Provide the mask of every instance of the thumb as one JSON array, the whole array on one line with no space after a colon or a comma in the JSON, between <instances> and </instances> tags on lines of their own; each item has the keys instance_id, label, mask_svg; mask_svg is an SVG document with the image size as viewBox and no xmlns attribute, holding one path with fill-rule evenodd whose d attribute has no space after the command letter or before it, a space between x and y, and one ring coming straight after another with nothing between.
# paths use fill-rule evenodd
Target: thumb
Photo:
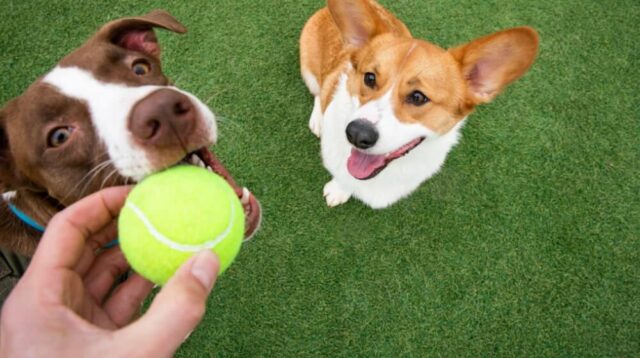
<instances>
[{"instance_id":1,"label":"thumb","mask_svg":"<svg viewBox=\"0 0 640 358\"><path fill-rule=\"evenodd\" d=\"M217 256L208 249L194 256L182 266L161 290L155 298L148 311L137 321L122 331L125 340L133 340L140 349L152 351L154 356L171 356L183 342L188 335L198 324L204 315L206 301L215 283L219 268L219 261Z\"/></svg>"}]
</instances>

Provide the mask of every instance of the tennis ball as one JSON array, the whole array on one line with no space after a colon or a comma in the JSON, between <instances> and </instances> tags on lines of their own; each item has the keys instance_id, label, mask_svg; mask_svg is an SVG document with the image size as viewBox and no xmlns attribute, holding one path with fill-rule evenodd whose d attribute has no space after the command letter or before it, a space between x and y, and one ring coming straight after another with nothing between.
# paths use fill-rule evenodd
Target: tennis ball
<instances>
[{"instance_id":1,"label":"tennis ball","mask_svg":"<svg viewBox=\"0 0 640 358\"><path fill-rule=\"evenodd\" d=\"M220 275L228 268L238 253L243 240L245 219L243 208L235 192L223 178L205 169L184 164L147 177L131 191L120 214L118 223L120 246L132 269L154 283L164 285L179 267L193 255L205 249L211 249L220 259Z\"/></svg>"}]
</instances>

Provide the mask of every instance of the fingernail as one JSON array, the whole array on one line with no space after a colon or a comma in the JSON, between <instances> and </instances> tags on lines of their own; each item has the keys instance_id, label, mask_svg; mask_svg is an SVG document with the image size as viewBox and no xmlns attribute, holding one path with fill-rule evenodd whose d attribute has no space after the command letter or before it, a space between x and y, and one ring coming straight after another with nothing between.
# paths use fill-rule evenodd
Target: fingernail
<instances>
[{"instance_id":1,"label":"fingernail","mask_svg":"<svg viewBox=\"0 0 640 358\"><path fill-rule=\"evenodd\" d=\"M218 267L217 258L214 253L208 250L206 250L197 254L195 258L191 267L191 273L209 292L212 288L215 280L217 276Z\"/></svg>"},{"instance_id":2,"label":"fingernail","mask_svg":"<svg viewBox=\"0 0 640 358\"><path fill-rule=\"evenodd\" d=\"M193 330L192 330L191 331L190 330L184 338L183 341L184 342L190 337L193 332Z\"/></svg>"}]
</instances>

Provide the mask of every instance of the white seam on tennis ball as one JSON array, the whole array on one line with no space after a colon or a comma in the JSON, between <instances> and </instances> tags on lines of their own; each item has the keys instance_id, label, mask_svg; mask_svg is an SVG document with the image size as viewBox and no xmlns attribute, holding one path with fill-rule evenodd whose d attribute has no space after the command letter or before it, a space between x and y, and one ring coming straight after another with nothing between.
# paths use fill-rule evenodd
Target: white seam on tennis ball
<instances>
[{"instance_id":1,"label":"white seam on tennis ball","mask_svg":"<svg viewBox=\"0 0 640 358\"><path fill-rule=\"evenodd\" d=\"M140 219L154 239L172 249L184 252L199 252L208 249L213 249L228 235L232 228L235 216L235 207L233 204L233 200L230 200L230 216L228 225L224 232L219 235L214 239L198 245L189 245L177 243L174 241L168 238L158 231L149 220L141 209L131 202L127 202L125 206L133 211L136 216Z\"/></svg>"}]
</instances>

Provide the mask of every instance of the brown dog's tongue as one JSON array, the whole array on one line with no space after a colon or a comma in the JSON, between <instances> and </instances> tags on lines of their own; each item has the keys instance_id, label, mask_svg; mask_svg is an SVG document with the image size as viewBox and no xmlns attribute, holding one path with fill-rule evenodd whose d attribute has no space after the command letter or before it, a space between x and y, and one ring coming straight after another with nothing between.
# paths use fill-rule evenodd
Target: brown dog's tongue
<instances>
[{"instance_id":1,"label":"brown dog's tongue","mask_svg":"<svg viewBox=\"0 0 640 358\"><path fill-rule=\"evenodd\" d=\"M261 218L261 207L259 203L252 193L249 192L245 193L246 189L244 189L238 185L227 170L212 152L206 149L199 150L198 154L203 161L216 173L222 176L234 190L238 196L243 202L242 204L244 208L246 216L245 231L245 241L252 237L260 226ZM248 194L248 198L244 197Z\"/></svg>"},{"instance_id":2,"label":"brown dog's tongue","mask_svg":"<svg viewBox=\"0 0 640 358\"><path fill-rule=\"evenodd\" d=\"M233 187L237 194L242 195L242 189L235 181L230 174L217 158L214 153L206 149L203 149L198 152L198 154L207 165L211 167L214 172L220 175Z\"/></svg>"}]
</instances>

